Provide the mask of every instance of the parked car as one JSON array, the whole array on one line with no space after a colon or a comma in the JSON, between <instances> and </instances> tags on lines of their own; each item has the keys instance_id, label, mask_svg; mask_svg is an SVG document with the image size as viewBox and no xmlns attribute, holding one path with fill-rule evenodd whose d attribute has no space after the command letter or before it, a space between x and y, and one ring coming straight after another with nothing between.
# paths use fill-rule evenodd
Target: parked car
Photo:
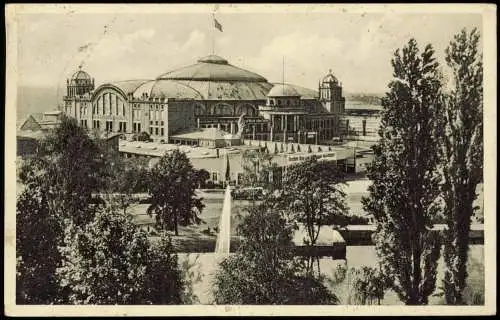
<instances>
[{"instance_id":1,"label":"parked car","mask_svg":"<svg viewBox=\"0 0 500 320\"><path fill-rule=\"evenodd\" d=\"M260 187L247 187L245 188L236 188L231 191L231 196L232 194L233 199L240 200L262 200L265 194L264 188Z\"/></svg>"}]
</instances>

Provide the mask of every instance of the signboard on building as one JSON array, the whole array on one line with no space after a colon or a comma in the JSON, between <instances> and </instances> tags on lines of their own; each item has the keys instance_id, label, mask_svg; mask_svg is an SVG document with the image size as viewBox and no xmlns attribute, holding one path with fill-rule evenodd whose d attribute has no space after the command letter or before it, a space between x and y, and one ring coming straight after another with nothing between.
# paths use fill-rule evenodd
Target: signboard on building
<instances>
[{"instance_id":1,"label":"signboard on building","mask_svg":"<svg viewBox=\"0 0 500 320\"><path fill-rule=\"evenodd\" d=\"M336 161L337 157L335 152L318 152L320 153L311 154L289 155L287 155L286 159L286 163L287 165L299 163L313 157L315 157L320 161Z\"/></svg>"}]
</instances>

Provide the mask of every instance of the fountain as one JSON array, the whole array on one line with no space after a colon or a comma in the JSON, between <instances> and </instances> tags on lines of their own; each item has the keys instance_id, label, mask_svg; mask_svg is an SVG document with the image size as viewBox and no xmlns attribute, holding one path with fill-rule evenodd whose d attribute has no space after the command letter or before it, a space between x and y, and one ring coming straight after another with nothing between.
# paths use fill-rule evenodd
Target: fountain
<instances>
[{"instance_id":1,"label":"fountain","mask_svg":"<svg viewBox=\"0 0 500 320\"><path fill-rule=\"evenodd\" d=\"M224 199L222 211L219 223L219 231L216 242L215 251L216 254L229 254L230 250L230 232L231 210L231 192L229 184L226 189Z\"/></svg>"}]
</instances>

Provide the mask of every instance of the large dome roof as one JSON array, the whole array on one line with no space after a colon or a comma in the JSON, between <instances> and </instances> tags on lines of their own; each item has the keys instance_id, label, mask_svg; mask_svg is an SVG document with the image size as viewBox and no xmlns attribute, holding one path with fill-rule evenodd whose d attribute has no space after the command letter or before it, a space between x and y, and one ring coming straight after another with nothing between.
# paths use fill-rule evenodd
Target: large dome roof
<instances>
[{"instance_id":1,"label":"large dome roof","mask_svg":"<svg viewBox=\"0 0 500 320\"><path fill-rule=\"evenodd\" d=\"M197 63L192 65L188 66L160 75L157 79L170 80L204 81L231 81L254 82L268 82L265 78L257 74L241 68L236 67L228 63L226 59L216 55L211 55L199 59Z\"/></svg>"},{"instance_id":2,"label":"large dome roof","mask_svg":"<svg viewBox=\"0 0 500 320\"><path fill-rule=\"evenodd\" d=\"M277 84L269 91L268 96L269 97L300 97L300 95L297 90L293 87L289 85L285 84Z\"/></svg>"},{"instance_id":3,"label":"large dome roof","mask_svg":"<svg viewBox=\"0 0 500 320\"><path fill-rule=\"evenodd\" d=\"M134 98L139 99L172 98L179 99L241 101L265 101L269 95L301 97L303 99L312 99L318 96L316 91L289 84L274 84L267 81L264 77L249 71L233 66L225 59L216 55L210 55L200 59L195 64L166 73L152 80L130 80L111 83L102 86L113 86L119 89L125 95L132 94Z\"/></svg>"}]
</instances>

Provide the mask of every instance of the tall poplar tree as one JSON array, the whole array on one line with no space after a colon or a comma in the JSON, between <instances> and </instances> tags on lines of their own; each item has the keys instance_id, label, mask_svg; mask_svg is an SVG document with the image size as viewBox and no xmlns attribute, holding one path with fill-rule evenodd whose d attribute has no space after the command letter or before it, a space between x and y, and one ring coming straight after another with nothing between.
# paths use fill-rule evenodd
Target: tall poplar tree
<instances>
[{"instance_id":1,"label":"tall poplar tree","mask_svg":"<svg viewBox=\"0 0 500 320\"><path fill-rule=\"evenodd\" d=\"M392 62L394 79L389 83L389 91L384 98L379 142L374 148L375 158L369 170L369 177L373 182L369 188L370 196L363 200L365 210L373 214L376 222L375 242L383 273L393 279L391 287L405 304L412 305L427 304L429 295L435 290L437 261L440 254L439 238L432 231L433 219L438 213L439 208L437 200L440 192L440 176L438 170L439 158L438 133L443 124L439 120L442 113L441 82L439 66L434 57L434 50L430 44L421 52L415 39L411 39L403 49L395 52Z\"/></svg>"},{"instance_id":2,"label":"tall poplar tree","mask_svg":"<svg viewBox=\"0 0 500 320\"><path fill-rule=\"evenodd\" d=\"M482 59L478 47L480 36L476 28L469 33L464 29L456 35L446 50L446 61L453 73L454 87L446 100L445 111L446 125L443 137L443 172L444 176L443 191L447 228L445 239L444 259L446 264L445 276L443 281L446 303L451 304L464 304L463 291L466 285L467 272L466 268L467 260L471 219L474 210L473 203L477 197L476 192L477 185L481 182L483 170L483 72Z\"/></svg>"}]
</instances>

